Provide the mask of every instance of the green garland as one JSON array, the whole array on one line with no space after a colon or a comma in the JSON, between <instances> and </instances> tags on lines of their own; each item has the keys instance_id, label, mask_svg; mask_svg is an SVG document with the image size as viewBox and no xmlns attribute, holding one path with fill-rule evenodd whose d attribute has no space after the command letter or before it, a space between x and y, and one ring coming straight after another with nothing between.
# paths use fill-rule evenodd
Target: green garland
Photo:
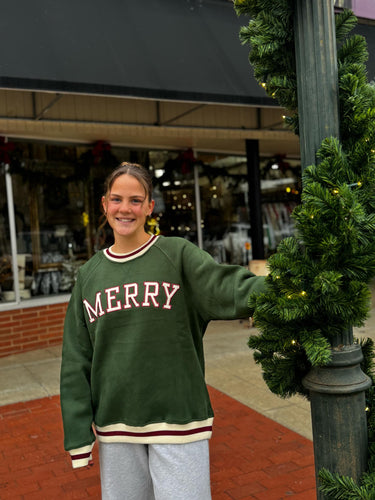
<instances>
[{"instance_id":1,"label":"green garland","mask_svg":"<svg viewBox=\"0 0 375 500\"><path fill-rule=\"evenodd\" d=\"M297 393L308 397L308 393L302 384L302 379L313 367L327 364L331 359L330 339L352 326L362 326L368 315L371 295L368 286L375 273L375 87L368 82L365 65L368 56L366 42L363 37L349 34L358 21L351 11L345 11L335 16L338 53L338 64L341 143L337 138L329 137L323 141L318 152L318 164L307 167L303 174L302 204L294 210L295 235L282 241L269 261L268 291L262 295L250 297L250 304L254 311L254 320L261 333L249 338L249 347L253 349L256 362L261 364L264 378L271 391L285 398ZM288 124L298 134L297 82L295 64L293 18L294 1L290 0L234 0L236 13L251 16L249 24L240 30L240 40L251 47L249 58L255 77L269 95L278 100L279 104L289 110ZM350 478L344 478L323 470L320 475L324 492L329 498L352 499L375 499L375 385L366 393L369 410L368 422L370 455L367 473L362 476L359 486ZM372 367L374 352L372 340L366 340L362 345L365 358L363 369L374 381Z\"/></svg>"}]
</instances>

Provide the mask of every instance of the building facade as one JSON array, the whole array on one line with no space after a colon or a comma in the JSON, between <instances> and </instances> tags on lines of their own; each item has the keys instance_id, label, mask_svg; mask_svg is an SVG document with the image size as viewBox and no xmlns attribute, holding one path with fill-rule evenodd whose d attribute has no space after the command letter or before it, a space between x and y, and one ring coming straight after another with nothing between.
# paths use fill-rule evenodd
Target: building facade
<instances>
[{"instance_id":1,"label":"building facade","mask_svg":"<svg viewBox=\"0 0 375 500\"><path fill-rule=\"evenodd\" d=\"M149 168L154 178L156 205L150 230L187 238L211 253L217 261L248 265L256 242L251 238L249 209L257 190L261 189L261 226L258 231L265 257L275 249L278 242L293 231L290 214L299 198L300 186L298 138L284 127L283 110L267 96L255 80L248 62L248 48L240 46L238 31L249 20L237 18L230 1L221 0L149 0L142 2L74 2L54 3L38 0L32 3L23 1L10 5L3 17L1 34L3 45L9 47L0 59L0 226L0 356L61 343L63 319L78 267L97 251L111 242L109 229L101 226L100 200L106 175L122 161L138 162ZM359 28L368 37L372 25L364 23ZM371 58L369 68L375 67Z\"/></svg>"}]
</instances>

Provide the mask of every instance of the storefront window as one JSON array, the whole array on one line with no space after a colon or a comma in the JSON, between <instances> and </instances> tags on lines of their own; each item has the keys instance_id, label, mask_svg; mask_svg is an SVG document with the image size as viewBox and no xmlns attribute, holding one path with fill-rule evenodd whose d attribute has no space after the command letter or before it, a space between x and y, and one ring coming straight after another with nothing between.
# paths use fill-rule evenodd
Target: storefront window
<instances>
[{"instance_id":1,"label":"storefront window","mask_svg":"<svg viewBox=\"0 0 375 500\"><path fill-rule=\"evenodd\" d=\"M88 148L79 148L75 146L60 146L38 143L14 142L9 165L13 196L13 209L16 233L16 250L18 265L18 286L21 300L70 292L75 281L77 270L94 252L97 211L94 207L93 192L96 182L97 166L102 167ZM13 276L2 277L1 300L6 302L15 300ZM5 209L3 209L2 217L6 230L2 232L1 250L5 267L5 258L10 252L10 242ZM0 186L3 200L8 199L2 182ZM106 168L100 168L104 173Z\"/></svg>"},{"instance_id":2,"label":"storefront window","mask_svg":"<svg viewBox=\"0 0 375 500\"><path fill-rule=\"evenodd\" d=\"M193 156L191 150L181 153L161 152L150 152L150 164L154 170L155 182L156 215L162 234L175 235L186 238L197 244L199 230L202 236L202 246L220 263L247 265L252 258L250 230L249 197L252 193L252 186L248 186L247 161L246 156L238 156L211 154L197 154ZM300 194L298 188L300 173L300 165L296 162L290 163L279 157L261 161L261 178L263 228L266 257L273 253L281 239L292 234L294 230L291 213L298 202ZM196 200L194 168L198 170L200 200ZM200 201L201 220L197 220L197 205Z\"/></svg>"},{"instance_id":3,"label":"storefront window","mask_svg":"<svg viewBox=\"0 0 375 500\"><path fill-rule=\"evenodd\" d=\"M249 197L253 188L248 185L246 156L221 155L188 151L150 151L113 148L101 141L92 146L62 145L16 141L12 144L6 175L3 161L0 179L0 194L3 201L0 216L0 302L14 302L18 294L21 300L71 293L79 267L97 251L112 244L112 233L108 225L101 227L102 215L100 208L105 179L110 172L123 161L139 163L149 168L154 180L155 207L149 230L163 235L183 237L203 247L217 262L243 265L247 266L252 257L250 231ZM278 157L261 161L263 229L266 257L272 253L281 239L294 233L290 215L299 198L298 186L299 168ZM8 205L10 209L15 236L11 239ZM17 260L16 283L13 275L12 254ZM13 202L8 204L9 181L11 185Z\"/></svg>"},{"instance_id":4,"label":"storefront window","mask_svg":"<svg viewBox=\"0 0 375 500\"><path fill-rule=\"evenodd\" d=\"M180 236L198 244L200 232L202 239L202 246L220 263L228 262L247 265L250 255L249 217L248 212L246 177L246 158L204 154L193 155L191 150L180 153L162 152L150 152L150 164L154 170L155 184L155 212L162 234ZM199 199L197 199L196 181L199 185ZM198 202L200 206L200 218L198 210Z\"/></svg>"},{"instance_id":5,"label":"storefront window","mask_svg":"<svg viewBox=\"0 0 375 500\"><path fill-rule=\"evenodd\" d=\"M284 156L278 156L262 161L260 167L261 173L262 212L265 255L267 257L276 251L277 245L285 238L294 233L294 224L291 214L295 207L300 203L301 191L301 166L299 161L286 160Z\"/></svg>"},{"instance_id":6,"label":"storefront window","mask_svg":"<svg viewBox=\"0 0 375 500\"><path fill-rule=\"evenodd\" d=\"M242 156L206 155L202 156L203 164L200 184L201 188L204 248L219 262L223 262L233 264L248 265L251 255L251 244L248 199L247 162L246 157Z\"/></svg>"},{"instance_id":7,"label":"storefront window","mask_svg":"<svg viewBox=\"0 0 375 500\"><path fill-rule=\"evenodd\" d=\"M184 153L163 151L149 151L149 158L150 166L154 179L154 195L155 203L154 214L161 234L166 235L183 237L195 243L198 242L195 200L194 179L194 160L192 156Z\"/></svg>"},{"instance_id":8,"label":"storefront window","mask_svg":"<svg viewBox=\"0 0 375 500\"><path fill-rule=\"evenodd\" d=\"M84 192L82 180L78 178L75 172L74 148L56 148L44 145L16 143L10 166L12 181L17 242L18 276L20 299L56 294L71 290L71 269L66 267L67 263L87 258L87 244L85 240L84 211Z\"/></svg>"},{"instance_id":9,"label":"storefront window","mask_svg":"<svg viewBox=\"0 0 375 500\"><path fill-rule=\"evenodd\" d=\"M19 291L20 300L54 296L71 292L80 266L98 250L111 244L111 232L107 229L99 231L102 215L100 207L105 177L123 161L133 161L145 164L147 153L143 151L135 152L122 148L112 149L108 143L100 141L90 146L64 145L36 142L13 141L9 146L8 170L14 201L8 203L5 176L2 171L0 188L1 198L4 202L2 209L0 222L3 227L0 239L1 272L0 279L0 302L12 302L16 300L15 288ZM15 234L15 241L11 244L7 211L8 205L14 218ZM17 257L17 266L18 274L16 288L12 273L12 250ZM1 166L5 169L5 161Z\"/></svg>"}]
</instances>

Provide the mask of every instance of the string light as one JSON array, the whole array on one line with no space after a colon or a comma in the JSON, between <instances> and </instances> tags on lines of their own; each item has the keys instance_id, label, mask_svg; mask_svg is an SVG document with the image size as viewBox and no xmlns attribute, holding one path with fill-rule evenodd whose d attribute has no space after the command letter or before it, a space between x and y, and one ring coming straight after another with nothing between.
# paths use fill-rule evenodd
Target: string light
<instances>
[{"instance_id":1,"label":"string light","mask_svg":"<svg viewBox=\"0 0 375 500\"><path fill-rule=\"evenodd\" d=\"M362 187L363 184L362 181L360 181L350 184L348 184L348 187Z\"/></svg>"},{"instance_id":2,"label":"string light","mask_svg":"<svg viewBox=\"0 0 375 500\"><path fill-rule=\"evenodd\" d=\"M337 195L339 194L339 190L337 189L333 189L332 192L332 194Z\"/></svg>"},{"instance_id":3,"label":"string light","mask_svg":"<svg viewBox=\"0 0 375 500\"><path fill-rule=\"evenodd\" d=\"M302 296L302 297L307 295L307 292L305 291L301 291L300 296Z\"/></svg>"},{"instance_id":4,"label":"string light","mask_svg":"<svg viewBox=\"0 0 375 500\"><path fill-rule=\"evenodd\" d=\"M293 339L291 342L292 345L296 345L297 343L297 341Z\"/></svg>"}]
</instances>

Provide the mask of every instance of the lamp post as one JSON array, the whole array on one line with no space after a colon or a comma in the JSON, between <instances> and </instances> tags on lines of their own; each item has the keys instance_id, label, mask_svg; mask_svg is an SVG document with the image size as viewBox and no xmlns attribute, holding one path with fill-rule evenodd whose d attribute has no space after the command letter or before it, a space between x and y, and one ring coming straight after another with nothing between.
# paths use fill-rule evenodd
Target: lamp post
<instances>
[{"instance_id":1,"label":"lamp post","mask_svg":"<svg viewBox=\"0 0 375 500\"><path fill-rule=\"evenodd\" d=\"M371 386L371 380L361 371L362 352L360 346L354 343L352 328L349 328L331 341L332 360L328 366L312 369L303 382L310 393L316 477L322 467L357 480L365 470L367 462L367 424L365 410L365 390ZM339 118L337 60L333 0L294 0L295 14L294 22L297 78L297 89L302 169L316 162L316 153L324 138L331 136L340 137ZM318 488L319 482L317 477L318 499L325 499Z\"/></svg>"}]
</instances>

